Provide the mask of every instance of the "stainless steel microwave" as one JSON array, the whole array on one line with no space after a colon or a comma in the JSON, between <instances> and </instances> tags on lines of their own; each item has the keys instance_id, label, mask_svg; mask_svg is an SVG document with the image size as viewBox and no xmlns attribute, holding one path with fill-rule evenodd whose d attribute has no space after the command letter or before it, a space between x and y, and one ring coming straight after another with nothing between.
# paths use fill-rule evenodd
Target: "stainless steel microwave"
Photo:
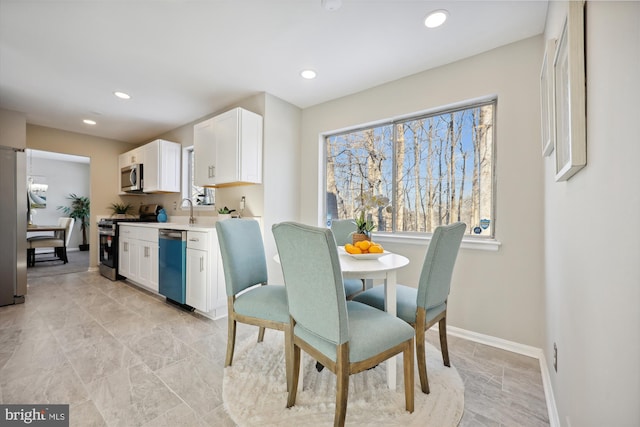
<instances>
[{"instance_id":1,"label":"stainless steel microwave","mask_svg":"<svg viewBox=\"0 0 640 427\"><path fill-rule=\"evenodd\" d=\"M143 192L143 164L132 164L132 165L122 168L121 169L120 181L121 191L126 192Z\"/></svg>"}]
</instances>

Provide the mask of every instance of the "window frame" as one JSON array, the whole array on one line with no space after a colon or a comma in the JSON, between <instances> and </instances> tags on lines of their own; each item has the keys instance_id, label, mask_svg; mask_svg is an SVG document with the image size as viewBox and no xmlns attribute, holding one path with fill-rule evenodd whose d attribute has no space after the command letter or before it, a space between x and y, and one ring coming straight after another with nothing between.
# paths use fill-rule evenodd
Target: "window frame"
<instances>
[{"instance_id":1,"label":"window frame","mask_svg":"<svg viewBox=\"0 0 640 427\"><path fill-rule=\"evenodd\" d=\"M194 166L190 162L191 157L190 153L194 152L194 145L183 147L182 151L181 196L181 201L179 207L181 211L189 211L190 207L184 200L185 199L192 200L194 211L215 211L215 189L213 189L214 203L210 205L198 205L191 197L191 193L190 189L191 185L191 181L190 172Z\"/></svg>"},{"instance_id":2,"label":"window frame","mask_svg":"<svg viewBox=\"0 0 640 427\"><path fill-rule=\"evenodd\" d=\"M497 211L497 178L496 174L497 154L498 99L497 94L483 97L472 99L434 108L357 125L332 131L323 132L320 136L321 168L321 192L320 198L322 209L321 223L327 221L328 215L327 196L327 148L328 138L358 132L378 127L390 125L393 130L393 145L395 146L397 139L397 127L404 123L450 113L489 105L493 105L492 148L491 177L492 193L491 201L492 225L492 235L484 235L474 234L472 229L468 229L464 236L461 247L466 248L495 251L502 245L496 238L498 230ZM421 245L428 244L433 234L433 232L406 231L378 232L374 230L373 235L377 241L383 242ZM392 204L395 209L396 203L395 196L397 188L397 179L392 181ZM392 170L395 171L396 160L394 148L392 155ZM397 218L394 214L392 227L395 231Z\"/></svg>"}]
</instances>

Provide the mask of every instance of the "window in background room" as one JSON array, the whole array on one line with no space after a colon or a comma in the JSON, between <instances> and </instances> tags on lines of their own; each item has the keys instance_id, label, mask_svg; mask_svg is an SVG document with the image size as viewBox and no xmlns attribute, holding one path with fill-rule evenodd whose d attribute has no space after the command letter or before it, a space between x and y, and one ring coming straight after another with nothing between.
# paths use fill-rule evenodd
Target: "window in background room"
<instances>
[{"instance_id":1,"label":"window in background room","mask_svg":"<svg viewBox=\"0 0 640 427\"><path fill-rule=\"evenodd\" d=\"M194 209L201 209L203 210L214 209L215 201L215 190L212 188L205 188L195 185L194 160L194 150L192 145L183 149L182 188L182 199L187 198L193 201ZM184 208L188 208L188 205L185 201L182 206Z\"/></svg>"},{"instance_id":2,"label":"window in background room","mask_svg":"<svg viewBox=\"0 0 640 427\"><path fill-rule=\"evenodd\" d=\"M375 223L377 232L410 233L432 233L436 226L462 221L466 223L471 234L487 237L494 237L494 152L496 99L388 122L332 135L325 136L326 160L326 219L355 218L362 210Z\"/></svg>"}]
</instances>

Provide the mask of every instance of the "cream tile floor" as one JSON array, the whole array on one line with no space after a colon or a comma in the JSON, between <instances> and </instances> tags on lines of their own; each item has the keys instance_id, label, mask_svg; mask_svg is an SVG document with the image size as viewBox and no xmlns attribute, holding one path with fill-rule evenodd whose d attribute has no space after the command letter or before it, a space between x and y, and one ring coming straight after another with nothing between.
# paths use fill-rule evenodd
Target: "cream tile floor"
<instances>
[{"instance_id":1,"label":"cream tile floor","mask_svg":"<svg viewBox=\"0 0 640 427\"><path fill-rule=\"evenodd\" d=\"M234 426L223 409L222 394L223 363L226 344L226 319L214 321L182 311L164 303L161 299L125 282L112 282L94 273L77 273L30 279L26 304L0 307L0 403L70 403L71 426ZM449 343L452 364L456 367L465 383L465 413L459 426L549 426L539 365L537 360L450 336ZM239 325L238 341L256 333L256 328ZM437 347L437 335L429 331L428 340Z\"/></svg>"}]
</instances>

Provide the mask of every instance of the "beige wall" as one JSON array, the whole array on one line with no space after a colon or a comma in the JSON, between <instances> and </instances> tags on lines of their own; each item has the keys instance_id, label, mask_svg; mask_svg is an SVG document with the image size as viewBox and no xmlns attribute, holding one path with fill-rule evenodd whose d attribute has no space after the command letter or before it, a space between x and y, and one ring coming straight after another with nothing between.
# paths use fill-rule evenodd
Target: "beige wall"
<instances>
[{"instance_id":1,"label":"beige wall","mask_svg":"<svg viewBox=\"0 0 640 427\"><path fill-rule=\"evenodd\" d=\"M4 109L0 109L0 145L16 148L26 148L26 114Z\"/></svg>"},{"instance_id":2,"label":"beige wall","mask_svg":"<svg viewBox=\"0 0 640 427\"><path fill-rule=\"evenodd\" d=\"M543 198L538 77L543 49L542 37L535 37L445 66L424 72L359 93L303 110L300 185L301 221L321 225L319 200L324 193L319 182L319 137L321 133L431 109L476 98L497 95L497 156L496 167L497 187L496 238L503 244L497 252L462 249L458 259L450 296L449 323L460 328L536 347L542 347L543 283L542 271L543 253ZM384 244L390 250L410 257L411 265L399 272L399 281L410 284L417 283L426 245Z\"/></svg>"},{"instance_id":3,"label":"beige wall","mask_svg":"<svg viewBox=\"0 0 640 427\"><path fill-rule=\"evenodd\" d=\"M545 260L546 330L544 346L546 356L550 361L554 341L558 348L558 371L549 368L561 426L586 427L612 426L627 427L640 426L640 308L640 234L638 226L640 214L638 124L640 120L640 2L586 2L587 165L567 182L554 182L554 155L544 159L545 207ZM547 38L559 38L566 11L566 2L551 2L545 34Z\"/></svg>"},{"instance_id":4,"label":"beige wall","mask_svg":"<svg viewBox=\"0 0 640 427\"><path fill-rule=\"evenodd\" d=\"M90 166L91 225L88 234L90 245L90 267L96 267L98 263L98 240L96 225L98 215L108 215L112 213L108 208L111 203L119 202L118 191L118 154L132 148L130 144L124 142L32 125L26 125L26 140L27 148L89 157L91 159Z\"/></svg>"}]
</instances>

